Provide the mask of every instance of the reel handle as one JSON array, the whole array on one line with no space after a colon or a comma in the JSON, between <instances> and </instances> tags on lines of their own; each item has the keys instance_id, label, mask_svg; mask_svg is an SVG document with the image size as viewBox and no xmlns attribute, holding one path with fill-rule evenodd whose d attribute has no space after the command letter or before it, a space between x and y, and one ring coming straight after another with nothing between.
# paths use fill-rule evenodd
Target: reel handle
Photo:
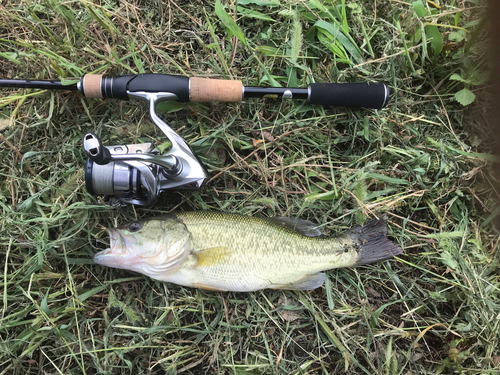
<instances>
[{"instance_id":1,"label":"reel handle","mask_svg":"<svg viewBox=\"0 0 500 375\"><path fill-rule=\"evenodd\" d=\"M87 133L83 138L83 146L88 158L94 162L99 165L103 165L111 163L112 158L111 154L108 148L104 147L101 140L96 134L92 133Z\"/></svg>"}]
</instances>

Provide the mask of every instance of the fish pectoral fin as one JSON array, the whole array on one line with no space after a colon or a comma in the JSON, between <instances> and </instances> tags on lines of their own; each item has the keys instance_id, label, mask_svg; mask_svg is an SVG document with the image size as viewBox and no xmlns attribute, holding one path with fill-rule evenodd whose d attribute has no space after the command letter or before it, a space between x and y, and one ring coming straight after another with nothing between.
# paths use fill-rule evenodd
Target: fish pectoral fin
<instances>
[{"instance_id":1,"label":"fish pectoral fin","mask_svg":"<svg viewBox=\"0 0 500 375\"><path fill-rule=\"evenodd\" d=\"M195 254L197 258L197 262L196 267L200 267L205 266L203 267L213 266L217 265L223 262L233 254L233 250L229 247L215 247L211 248L208 248L200 251Z\"/></svg>"},{"instance_id":2,"label":"fish pectoral fin","mask_svg":"<svg viewBox=\"0 0 500 375\"><path fill-rule=\"evenodd\" d=\"M274 289L295 290L311 290L322 286L325 280L325 273L313 273L315 274L310 274L292 283L284 285L274 286L270 288Z\"/></svg>"}]
</instances>

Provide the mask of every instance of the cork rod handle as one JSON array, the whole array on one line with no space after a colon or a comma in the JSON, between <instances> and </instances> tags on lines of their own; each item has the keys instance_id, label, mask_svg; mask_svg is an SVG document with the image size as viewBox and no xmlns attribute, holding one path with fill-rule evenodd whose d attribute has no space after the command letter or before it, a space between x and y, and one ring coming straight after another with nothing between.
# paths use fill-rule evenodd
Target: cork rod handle
<instances>
[{"instance_id":1,"label":"cork rod handle","mask_svg":"<svg viewBox=\"0 0 500 375\"><path fill-rule=\"evenodd\" d=\"M92 98L103 98L101 90L101 82L103 75L91 74L85 74L82 80L82 86L85 97Z\"/></svg>"},{"instance_id":2,"label":"cork rod handle","mask_svg":"<svg viewBox=\"0 0 500 375\"><path fill-rule=\"evenodd\" d=\"M241 81L231 80L209 79L193 77L190 80L190 102L241 102L243 97L243 85Z\"/></svg>"}]
</instances>

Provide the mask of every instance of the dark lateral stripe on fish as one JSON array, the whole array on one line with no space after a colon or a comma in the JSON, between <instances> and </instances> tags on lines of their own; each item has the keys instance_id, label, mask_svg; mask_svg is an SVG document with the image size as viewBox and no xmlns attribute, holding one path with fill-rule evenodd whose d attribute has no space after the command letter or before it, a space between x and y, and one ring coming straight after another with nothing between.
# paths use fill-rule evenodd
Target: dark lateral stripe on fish
<instances>
[{"instance_id":1,"label":"dark lateral stripe on fish","mask_svg":"<svg viewBox=\"0 0 500 375\"><path fill-rule=\"evenodd\" d=\"M376 262L389 259L402 253L402 249L387 238L387 215L385 214L378 219L373 219L368 221L362 226L356 227L349 231L349 232L357 241L360 248L358 255L358 259L354 265L357 266Z\"/></svg>"}]
</instances>

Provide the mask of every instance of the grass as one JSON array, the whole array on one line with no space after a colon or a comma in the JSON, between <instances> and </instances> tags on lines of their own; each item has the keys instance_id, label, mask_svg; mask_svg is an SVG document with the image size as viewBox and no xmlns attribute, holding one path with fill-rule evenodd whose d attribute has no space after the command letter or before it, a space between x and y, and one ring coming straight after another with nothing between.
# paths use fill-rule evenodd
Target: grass
<instances>
[{"instance_id":1,"label":"grass","mask_svg":"<svg viewBox=\"0 0 500 375\"><path fill-rule=\"evenodd\" d=\"M2 208L0 239L1 275L0 374L120 374L206 373L237 374L384 374L433 373L494 374L500 371L498 248L498 200L490 134L483 116L491 100L478 74L486 70L484 28L480 20L484 9L473 1L453 0L415 4L403 1L355 2L248 0L237 2L142 2L37 0L10 2L0 8L1 77L71 80L91 71L112 74L153 72L240 79L247 85L304 86L311 82L385 81L391 86L392 100L387 109L376 111L313 107L297 101L246 100L242 103L165 105L161 116L189 142L211 171L212 180L202 192L168 192L154 208L102 206L84 190L81 138L88 131L98 132L105 144L135 143L150 139L160 144L165 140L150 122L144 103L88 100L72 93L4 89L0 98L0 204ZM359 268L329 271L325 286L309 293L269 290L252 293L214 293L165 284L125 271L97 267L91 261L92 254L106 246L105 227L174 210L220 210L258 216L299 216L317 222L332 236L374 214L389 211L391 237L406 250L399 259Z\"/></svg>"}]
</instances>

